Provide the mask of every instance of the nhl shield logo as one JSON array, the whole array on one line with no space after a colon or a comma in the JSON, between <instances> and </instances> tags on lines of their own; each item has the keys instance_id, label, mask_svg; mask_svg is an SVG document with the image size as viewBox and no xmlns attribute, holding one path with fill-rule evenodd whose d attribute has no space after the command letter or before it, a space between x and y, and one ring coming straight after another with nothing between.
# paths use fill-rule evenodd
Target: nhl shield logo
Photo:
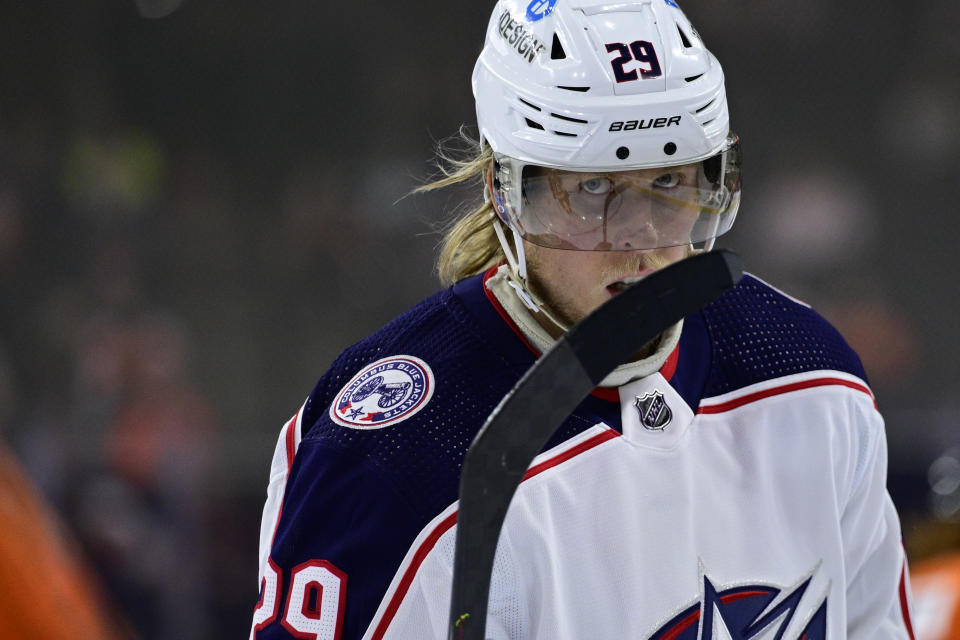
<instances>
[{"instance_id":1,"label":"nhl shield logo","mask_svg":"<svg viewBox=\"0 0 960 640\"><path fill-rule=\"evenodd\" d=\"M662 393L657 390L654 390L636 398L634 405L638 410L640 421L645 429L653 431L662 431L671 421L673 416L672 411L668 405Z\"/></svg>"}]
</instances>

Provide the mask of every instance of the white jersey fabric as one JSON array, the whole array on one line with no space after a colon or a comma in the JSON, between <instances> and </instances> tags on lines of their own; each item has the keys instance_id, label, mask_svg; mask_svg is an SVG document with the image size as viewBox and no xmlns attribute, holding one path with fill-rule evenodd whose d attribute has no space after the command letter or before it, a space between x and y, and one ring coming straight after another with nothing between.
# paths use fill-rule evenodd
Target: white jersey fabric
<instances>
[{"instance_id":1,"label":"white jersey fabric","mask_svg":"<svg viewBox=\"0 0 960 640\"><path fill-rule=\"evenodd\" d=\"M807 585L795 608L770 621L765 632L748 637L801 639L807 625L825 602L829 612L827 637L857 639L908 638L898 593L904 564L897 516L885 490L886 452L882 421L863 382L836 372L814 372L765 383L708 401L697 416L657 373L621 388L623 435L599 423L580 437L541 455L533 465L543 470L522 482L509 511L499 544L491 592L488 637L498 640L620 638L624 629L646 630L649 638L679 612L704 603L707 582L718 590L757 585L781 589L781 601ZM446 631L454 541L453 506L427 527L407 558L376 618L382 621L396 598L400 602L383 638L443 638ZM641 426L633 400L653 390L664 394L675 417L663 432ZM696 638L745 638L719 610L713 617L713 628ZM642 498L643 510L624 508ZM412 571L413 579L403 594L404 578ZM365 637L375 638L376 623ZM776 608L777 598L765 610Z\"/></svg>"}]
</instances>

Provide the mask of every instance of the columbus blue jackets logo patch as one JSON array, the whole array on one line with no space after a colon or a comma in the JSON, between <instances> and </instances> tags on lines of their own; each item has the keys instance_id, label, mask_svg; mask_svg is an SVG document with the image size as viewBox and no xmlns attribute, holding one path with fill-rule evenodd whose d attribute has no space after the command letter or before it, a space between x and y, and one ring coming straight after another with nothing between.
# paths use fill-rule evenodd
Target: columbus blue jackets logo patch
<instances>
[{"instance_id":1,"label":"columbus blue jackets logo patch","mask_svg":"<svg viewBox=\"0 0 960 640\"><path fill-rule=\"evenodd\" d=\"M681 612L649 636L649 640L714 640L718 638L734 640L827 640L827 601L823 598L811 615L801 603L811 580L807 578L793 589L782 589L765 585L739 586L718 591L708 577L704 576L702 600ZM794 630L789 637L785 635L789 628Z\"/></svg>"},{"instance_id":2,"label":"columbus blue jackets logo patch","mask_svg":"<svg viewBox=\"0 0 960 640\"><path fill-rule=\"evenodd\" d=\"M657 431L663 430L670 422L673 416L672 411L668 405L662 393L657 390L654 390L636 398L634 405L638 411L641 424L648 430Z\"/></svg>"},{"instance_id":3,"label":"columbus blue jackets logo patch","mask_svg":"<svg viewBox=\"0 0 960 640\"><path fill-rule=\"evenodd\" d=\"M435 383L432 371L424 361L412 356L399 355L380 360L369 365L351 379L335 398L329 410L331 419L338 424L355 429L377 429L392 425L411 417L423 408L433 395Z\"/></svg>"}]
</instances>

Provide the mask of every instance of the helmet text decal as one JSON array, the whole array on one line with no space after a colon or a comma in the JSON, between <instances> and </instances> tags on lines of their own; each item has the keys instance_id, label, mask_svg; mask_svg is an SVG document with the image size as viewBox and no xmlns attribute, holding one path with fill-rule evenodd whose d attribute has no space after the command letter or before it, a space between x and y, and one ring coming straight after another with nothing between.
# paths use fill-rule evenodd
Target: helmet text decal
<instances>
[{"instance_id":1,"label":"helmet text decal","mask_svg":"<svg viewBox=\"0 0 960 640\"><path fill-rule=\"evenodd\" d=\"M514 19L508 11L504 11L501 15L499 22L499 32L504 41L510 46L530 64L545 48L545 45L521 23Z\"/></svg>"}]
</instances>

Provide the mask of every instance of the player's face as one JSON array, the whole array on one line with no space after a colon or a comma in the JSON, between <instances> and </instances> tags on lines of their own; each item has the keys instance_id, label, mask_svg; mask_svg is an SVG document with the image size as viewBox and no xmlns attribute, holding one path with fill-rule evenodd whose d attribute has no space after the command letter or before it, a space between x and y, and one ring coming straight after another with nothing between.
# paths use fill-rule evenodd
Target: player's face
<instances>
[{"instance_id":1,"label":"player's face","mask_svg":"<svg viewBox=\"0 0 960 640\"><path fill-rule=\"evenodd\" d=\"M593 310L635 281L663 267L683 259L692 251L689 245L644 251L583 251L546 248L524 241L527 262L529 286L558 317L569 326L579 321ZM561 331L547 320L537 317L542 326L556 338Z\"/></svg>"}]
</instances>

